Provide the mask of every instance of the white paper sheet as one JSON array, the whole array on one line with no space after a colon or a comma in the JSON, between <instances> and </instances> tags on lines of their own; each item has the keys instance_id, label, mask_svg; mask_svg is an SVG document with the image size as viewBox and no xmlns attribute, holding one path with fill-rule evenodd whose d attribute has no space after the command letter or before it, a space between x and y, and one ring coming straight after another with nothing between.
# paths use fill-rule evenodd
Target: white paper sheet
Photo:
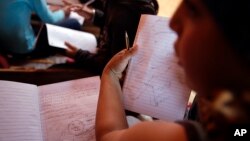
<instances>
[{"instance_id":1,"label":"white paper sheet","mask_svg":"<svg viewBox=\"0 0 250 141\"><path fill-rule=\"evenodd\" d=\"M41 105L41 115L43 126L44 137L46 141L95 141L95 118L98 98L99 92L100 80L99 76L95 77L86 78L74 81L68 81L60 83L54 84L49 85L39 86L40 91Z\"/></svg>"},{"instance_id":2,"label":"white paper sheet","mask_svg":"<svg viewBox=\"0 0 250 141\"><path fill-rule=\"evenodd\" d=\"M71 11L69 17L69 18L74 19L75 19L82 25L83 25L85 17L84 19L84 17L79 15L78 13Z\"/></svg>"},{"instance_id":3,"label":"white paper sheet","mask_svg":"<svg viewBox=\"0 0 250 141\"><path fill-rule=\"evenodd\" d=\"M79 48L90 51L92 53L96 53L97 51L97 41L94 35L93 34L81 31L73 30L71 29L58 26L49 24L46 24L47 31L48 37L48 42L50 46L62 48L67 48L65 44L65 40L66 41Z\"/></svg>"},{"instance_id":4,"label":"white paper sheet","mask_svg":"<svg viewBox=\"0 0 250 141\"><path fill-rule=\"evenodd\" d=\"M16 82L0 81L0 140L3 141L42 141L42 132L40 120L39 104L38 99L38 91L37 86L29 84L25 84Z\"/></svg>"},{"instance_id":5,"label":"white paper sheet","mask_svg":"<svg viewBox=\"0 0 250 141\"><path fill-rule=\"evenodd\" d=\"M175 33L168 27L169 21L166 17L162 17L150 15L142 15L137 32L134 44L138 44L138 53L132 58L128 68L127 74L123 88L124 96L124 101L126 109L137 112L152 116L164 120L168 120L172 121L174 120L183 119L190 92L190 91L184 84L184 80L183 73L181 69L177 64L173 47L173 43L176 38Z\"/></svg>"}]
</instances>

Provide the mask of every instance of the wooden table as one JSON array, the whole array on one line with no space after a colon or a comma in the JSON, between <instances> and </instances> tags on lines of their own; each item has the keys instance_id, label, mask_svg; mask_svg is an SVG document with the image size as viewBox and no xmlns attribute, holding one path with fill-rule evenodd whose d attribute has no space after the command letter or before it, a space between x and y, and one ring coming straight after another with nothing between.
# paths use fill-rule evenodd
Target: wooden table
<instances>
[{"instance_id":1,"label":"wooden table","mask_svg":"<svg viewBox=\"0 0 250 141\"><path fill-rule=\"evenodd\" d=\"M14 69L16 70L10 69L0 69L0 80L5 80L21 82L35 84L39 86L40 85L50 84L53 83L70 80L99 75L97 74L92 72L87 69L81 68L83 69L77 68L75 68L71 66L64 65L61 66L56 66L45 70L37 69L39 70L33 69Z\"/></svg>"}]
</instances>

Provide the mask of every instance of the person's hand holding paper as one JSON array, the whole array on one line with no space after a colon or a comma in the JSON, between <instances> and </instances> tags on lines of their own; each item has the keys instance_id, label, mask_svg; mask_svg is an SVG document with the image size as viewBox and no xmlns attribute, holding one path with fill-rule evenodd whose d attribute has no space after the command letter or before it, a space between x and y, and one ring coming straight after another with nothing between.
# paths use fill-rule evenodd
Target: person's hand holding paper
<instances>
[{"instance_id":1,"label":"person's hand holding paper","mask_svg":"<svg viewBox=\"0 0 250 141\"><path fill-rule=\"evenodd\" d=\"M74 58L74 57L79 49L80 48L78 48L70 43L69 42L65 42L66 47L67 45L66 52L66 56L73 58Z\"/></svg>"},{"instance_id":2,"label":"person's hand holding paper","mask_svg":"<svg viewBox=\"0 0 250 141\"><path fill-rule=\"evenodd\" d=\"M47 33L48 39L48 44L53 47L62 48L67 50L68 49L68 45L73 46L75 46L75 48L79 48L83 50L86 50L92 53L96 53L97 51L97 43L96 38L93 34L86 32L74 30L62 27L56 26L57 25L46 24ZM68 42L68 44L65 44L65 42Z\"/></svg>"},{"instance_id":3,"label":"person's hand holding paper","mask_svg":"<svg viewBox=\"0 0 250 141\"><path fill-rule=\"evenodd\" d=\"M87 6L93 2L95 1L91 0L84 4L75 4L71 3L66 0L63 0L63 1L66 5L70 5L70 7L71 11L75 12L81 16L87 21L89 22L93 19L94 13L94 8L89 8L91 7Z\"/></svg>"},{"instance_id":4,"label":"person's hand holding paper","mask_svg":"<svg viewBox=\"0 0 250 141\"><path fill-rule=\"evenodd\" d=\"M121 77L122 79L122 74L124 71L126 67L127 66L130 59L137 51L137 45L135 45L135 46L129 49L130 50L125 49L116 54L108 63L104 69L104 73L110 73L110 72L114 74L114 75L120 79Z\"/></svg>"}]
</instances>

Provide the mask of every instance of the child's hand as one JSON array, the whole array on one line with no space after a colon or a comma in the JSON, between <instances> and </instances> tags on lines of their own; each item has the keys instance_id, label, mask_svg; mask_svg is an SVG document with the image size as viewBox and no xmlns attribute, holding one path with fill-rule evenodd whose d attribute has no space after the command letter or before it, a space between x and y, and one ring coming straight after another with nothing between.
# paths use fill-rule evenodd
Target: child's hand
<instances>
[{"instance_id":1,"label":"child's hand","mask_svg":"<svg viewBox=\"0 0 250 141\"><path fill-rule=\"evenodd\" d=\"M125 49L121 51L114 56L112 58L105 67L104 72L105 73L109 74L112 73L119 78L122 78L122 75L126 67L127 66L130 59L137 51L137 45L131 48L130 49L130 50Z\"/></svg>"},{"instance_id":2,"label":"child's hand","mask_svg":"<svg viewBox=\"0 0 250 141\"><path fill-rule=\"evenodd\" d=\"M65 44L68 48L66 50L66 56L73 58L74 58L76 54L79 49L80 48L78 48L71 44L67 42L65 42Z\"/></svg>"}]
</instances>

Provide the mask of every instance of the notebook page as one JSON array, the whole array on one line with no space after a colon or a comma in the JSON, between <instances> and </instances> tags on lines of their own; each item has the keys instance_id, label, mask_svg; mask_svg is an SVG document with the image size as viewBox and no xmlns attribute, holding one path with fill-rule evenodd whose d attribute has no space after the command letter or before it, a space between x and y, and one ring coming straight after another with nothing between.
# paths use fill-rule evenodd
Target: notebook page
<instances>
[{"instance_id":1,"label":"notebook page","mask_svg":"<svg viewBox=\"0 0 250 141\"><path fill-rule=\"evenodd\" d=\"M183 119L187 102L189 97L190 91L184 84L183 73L181 69L177 64L177 57L176 59L173 47L173 42L175 41L176 37L175 33L168 27L169 22L169 18L150 15L142 15L138 28L137 33L134 44L138 44L138 53L132 58L128 68L127 76L126 77L123 88L125 108L129 110L152 116L164 120L169 120L171 121L179 119Z\"/></svg>"},{"instance_id":2,"label":"notebook page","mask_svg":"<svg viewBox=\"0 0 250 141\"><path fill-rule=\"evenodd\" d=\"M75 46L84 50L87 50L92 53L96 53L97 51L97 42L95 37L93 34L81 31L79 31L67 28L49 24L46 24L47 31L48 37L48 42L50 46L61 48L67 48L65 44L65 40Z\"/></svg>"},{"instance_id":3,"label":"notebook page","mask_svg":"<svg viewBox=\"0 0 250 141\"><path fill-rule=\"evenodd\" d=\"M100 83L100 76L95 76L97 77L92 77L75 80L58 83L53 84L49 85L39 86L41 102L41 114L43 126L43 130L44 136L45 141L58 141L56 140L65 141L95 141L95 119Z\"/></svg>"},{"instance_id":4,"label":"notebook page","mask_svg":"<svg viewBox=\"0 0 250 141\"><path fill-rule=\"evenodd\" d=\"M38 91L37 86L34 85L15 82L5 81L0 81L0 140L3 141L43 141L42 136L39 107L38 96Z\"/></svg>"}]
</instances>

